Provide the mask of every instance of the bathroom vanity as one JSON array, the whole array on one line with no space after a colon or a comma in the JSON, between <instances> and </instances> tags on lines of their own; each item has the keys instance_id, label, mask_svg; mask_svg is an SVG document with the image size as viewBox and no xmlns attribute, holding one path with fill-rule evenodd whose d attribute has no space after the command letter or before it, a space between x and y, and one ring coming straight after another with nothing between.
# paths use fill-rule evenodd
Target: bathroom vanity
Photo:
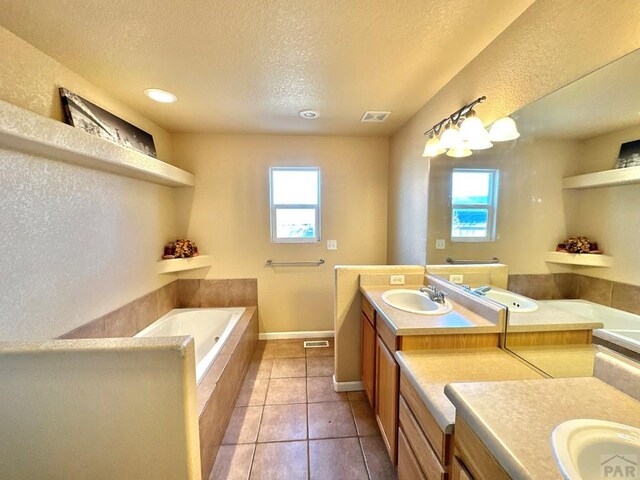
<instances>
[{"instance_id":1,"label":"bathroom vanity","mask_svg":"<svg viewBox=\"0 0 640 480\"><path fill-rule=\"evenodd\" d=\"M551 439L553 430L562 423L574 419L600 419L640 427L640 402L599 379L592 377L526 381L449 384L444 391L456 408L456 433L454 443L454 464L459 465L452 473L452 480L467 478L479 480L524 479L561 479L562 475L555 461ZM603 451L602 455L615 453Z\"/></svg>"},{"instance_id":2,"label":"bathroom vanity","mask_svg":"<svg viewBox=\"0 0 640 480\"><path fill-rule=\"evenodd\" d=\"M453 467L453 444L455 419L455 407L444 394L446 383L462 381L515 380L542 379L543 376L504 350L495 348L430 351L398 351L395 355L401 370L400 376L398 470L399 479L445 479Z\"/></svg>"},{"instance_id":3,"label":"bathroom vanity","mask_svg":"<svg viewBox=\"0 0 640 480\"><path fill-rule=\"evenodd\" d=\"M369 401L373 408L387 450L394 464L398 457L398 416L400 397L400 368L395 356L397 351L412 351L498 347L504 326L505 308L473 298L471 293L459 291L448 286L446 282L427 275L426 282L445 292L452 311L439 315L422 315L406 312L390 306L383 301L382 295L392 287L386 286L361 286L361 344L362 382ZM425 285L414 285L401 288L417 290ZM475 311L470 310L471 305L475 306Z\"/></svg>"}]
</instances>

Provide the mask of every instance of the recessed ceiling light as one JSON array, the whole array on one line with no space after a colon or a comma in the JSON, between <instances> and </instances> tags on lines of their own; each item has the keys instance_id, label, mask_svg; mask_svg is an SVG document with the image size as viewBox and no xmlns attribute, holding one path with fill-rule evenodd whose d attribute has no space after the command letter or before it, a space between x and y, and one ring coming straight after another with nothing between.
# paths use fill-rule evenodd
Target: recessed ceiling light
<instances>
[{"instance_id":1,"label":"recessed ceiling light","mask_svg":"<svg viewBox=\"0 0 640 480\"><path fill-rule=\"evenodd\" d=\"M144 89L145 96L146 95L151 99L157 102L164 103L173 103L177 101L177 97L173 94L164 90L154 88Z\"/></svg>"},{"instance_id":2,"label":"recessed ceiling light","mask_svg":"<svg viewBox=\"0 0 640 480\"><path fill-rule=\"evenodd\" d=\"M315 119L319 117L320 113L316 111L310 110L303 110L299 112L300 117L304 118L305 119Z\"/></svg>"}]
</instances>

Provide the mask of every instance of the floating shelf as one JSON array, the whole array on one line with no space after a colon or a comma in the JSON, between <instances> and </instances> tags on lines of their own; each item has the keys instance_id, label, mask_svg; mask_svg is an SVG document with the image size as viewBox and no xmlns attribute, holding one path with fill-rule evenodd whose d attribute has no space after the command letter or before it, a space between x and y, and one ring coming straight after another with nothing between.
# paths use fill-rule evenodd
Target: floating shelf
<instances>
[{"instance_id":1,"label":"floating shelf","mask_svg":"<svg viewBox=\"0 0 640 480\"><path fill-rule=\"evenodd\" d=\"M564 189L581 189L594 188L608 186L622 185L636 183L640 183L640 166L616 169L586 174L563 178L562 183Z\"/></svg>"},{"instance_id":2,"label":"floating shelf","mask_svg":"<svg viewBox=\"0 0 640 480\"><path fill-rule=\"evenodd\" d=\"M551 251L546 253L545 261L552 263L599 267L610 267L613 262L613 257L600 254L575 254Z\"/></svg>"},{"instance_id":3,"label":"floating shelf","mask_svg":"<svg viewBox=\"0 0 640 480\"><path fill-rule=\"evenodd\" d=\"M29 111L4 101L0 101L0 148L4 148L41 156L55 160L163 185L178 187L195 186L195 175L131 149L113 143L56 120Z\"/></svg>"},{"instance_id":4,"label":"floating shelf","mask_svg":"<svg viewBox=\"0 0 640 480\"><path fill-rule=\"evenodd\" d=\"M182 259L183 258L160 260L157 264L157 273L160 274L172 273L182 271L204 268L212 265L212 258L208 255L200 255L195 257Z\"/></svg>"}]
</instances>

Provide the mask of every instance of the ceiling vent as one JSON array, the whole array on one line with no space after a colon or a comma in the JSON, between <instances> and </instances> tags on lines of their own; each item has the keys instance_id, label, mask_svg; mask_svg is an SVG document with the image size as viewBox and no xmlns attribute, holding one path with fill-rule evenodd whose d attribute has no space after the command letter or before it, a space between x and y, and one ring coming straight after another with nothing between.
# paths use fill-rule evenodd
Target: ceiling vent
<instances>
[{"instance_id":1,"label":"ceiling vent","mask_svg":"<svg viewBox=\"0 0 640 480\"><path fill-rule=\"evenodd\" d=\"M376 123L381 123L385 121L391 113L390 111L365 111L361 119L361 122Z\"/></svg>"}]
</instances>

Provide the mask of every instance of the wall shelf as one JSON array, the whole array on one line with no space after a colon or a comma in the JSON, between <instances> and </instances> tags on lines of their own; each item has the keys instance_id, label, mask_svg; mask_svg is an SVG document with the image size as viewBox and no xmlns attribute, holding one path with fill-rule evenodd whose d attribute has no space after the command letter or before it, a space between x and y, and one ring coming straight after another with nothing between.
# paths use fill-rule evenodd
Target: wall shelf
<instances>
[{"instance_id":1,"label":"wall shelf","mask_svg":"<svg viewBox=\"0 0 640 480\"><path fill-rule=\"evenodd\" d=\"M198 256L189 258L181 259L183 258L161 260L157 262L157 274L163 274L172 273L208 267L212 265L212 258L208 255L198 255Z\"/></svg>"},{"instance_id":2,"label":"wall shelf","mask_svg":"<svg viewBox=\"0 0 640 480\"><path fill-rule=\"evenodd\" d=\"M640 183L640 166L609 170L567 177L562 180L562 185L564 189L581 189L594 188L608 186L622 185L636 183Z\"/></svg>"},{"instance_id":3,"label":"wall shelf","mask_svg":"<svg viewBox=\"0 0 640 480\"><path fill-rule=\"evenodd\" d=\"M613 257L607 255L597 254L575 254L551 251L546 253L545 261L552 263L599 267L610 267L613 262Z\"/></svg>"},{"instance_id":4,"label":"wall shelf","mask_svg":"<svg viewBox=\"0 0 640 480\"><path fill-rule=\"evenodd\" d=\"M0 101L0 148L18 151L72 164L163 185L178 187L188 187L196 185L194 175L167 163L92 135L59 121L37 114L4 101Z\"/></svg>"}]
</instances>

